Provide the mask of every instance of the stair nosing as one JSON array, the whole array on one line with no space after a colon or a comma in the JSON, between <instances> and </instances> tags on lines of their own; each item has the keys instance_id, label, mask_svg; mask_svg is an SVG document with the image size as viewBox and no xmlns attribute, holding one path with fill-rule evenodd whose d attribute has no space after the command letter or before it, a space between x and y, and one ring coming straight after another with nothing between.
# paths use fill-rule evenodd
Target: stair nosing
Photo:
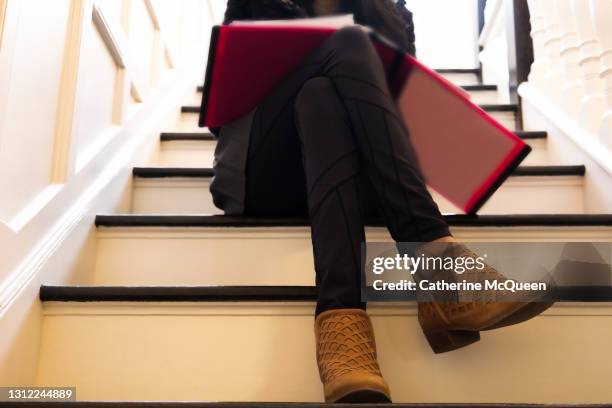
<instances>
[{"instance_id":1,"label":"stair nosing","mask_svg":"<svg viewBox=\"0 0 612 408\"><path fill-rule=\"evenodd\" d=\"M212 215L161 215L149 214L145 215L125 214L98 214L95 220L95 226L114 228L126 227L130 228L135 227L221 227L252 228L275 227L306 227L310 225L307 217L259 217ZM612 227L612 214L527 214L505 215L470 215L455 214L443 216L448 224L453 227ZM382 219L372 218L365 221L369 227L384 227L385 225Z\"/></svg>"},{"instance_id":2,"label":"stair nosing","mask_svg":"<svg viewBox=\"0 0 612 408\"><path fill-rule=\"evenodd\" d=\"M482 84L478 83L480 84L468 84L460 85L460 87L464 89L466 91L497 91L499 87L495 84ZM197 88L197 92L199 93L203 92L203 86L198 86ZM471 73L473 72L458 72L461 73ZM478 75L478 71L474 72L473 73Z\"/></svg>"},{"instance_id":3,"label":"stair nosing","mask_svg":"<svg viewBox=\"0 0 612 408\"><path fill-rule=\"evenodd\" d=\"M44 302L58 301L63 302L314 302L317 297L317 290L315 286L282 285L275 286L271 285L219 286L67 286L41 285L39 293L39 299ZM555 289L558 291L556 300L570 302L608 302L612 300L612 287L604 285L587 286L569 285ZM406 301L416 301L416 293L412 293L401 300Z\"/></svg>"},{"instance_id":4,"label":"stair nosing","mask_svg":"<svg viewBox=\"0 0 612 408\"><path fill-rule=\"evenodd\" d=\"M137 178L182 178L209 178L214 176L214 170L211 168L189 167L134 167L132 171L133 176Z\"/></svg>"},{"instance_id":5,"label":"stair nosing","mask_svg":"<svg viewBox=\"0 0 612 408\"><path fill-rule=\"evenodd\" d=\"M488 112L518 112L518 105L510 103L504 104L488 104L479 104L480 108ZM201 107L196 105L186 105L181 107L181 113L200 113Z\"/></svg>"},{"instance_id":6,"label":"stair nosing","mask_svg":"<svg viewBox=\"0 0 612 408\"><path fill-rule=\"evenodd\" d=\"M496 91L498 90L498 86L494 84L467 84L465 85L461 85L460 87L464 90L468 92L472 92L491 91Z\"/></svg>"},{"instance_id":7,"label":"stair nosing","mask_svg":"<svg viewBox=\"0 0 612 408\"><path fill-rule=\"evenodd\" d=\"M165 142L185 140L206 141L215 141L216 139L212 133L208 132L163 132L160 136L161 142ZM515 130L514 133L520 138L524 140L542 139L546 139L549 134L545 131L533 131Z\"/></svg>"},{"instance_id":8,"label":"stair nosing","mask_svg":"<svg viewBox=\"0 0 612 408\"><path fill-rule=\"evenodd\" d=\"M434 71L440 74L467 74L469 73L478 74L482 71L481 70L480 68L436 68L438 69L434 69Z\"/></svg>"},{"instance_id":9,"label":"stair nosing","mask_svg":"<svg viewBox=\"0 0 612 408\"><path fill-rule=\"evenodd\" d=\"M164 132L160 134L160 142L179 141L189 140L200 141L214 141L215 137L212 133L208 132Z\"/></svg>"},{"instance_id":10,"label":"stair nosing","mask_svg":"<svg viewBox=\"0 0 612 408\"><path fill-rule=\"evenodd\" d=\"M519 137L524 140L545 139L549 138L548 137L548 132L544 131L531 131L517 130L513 132Z\"/></svg>"},{"instance_id":11,"label":"stair nosing","mask_svg":"<svg viewBox=\"0 0 612 408\"><path fill-rule=\"evenodd\" d=\"M485 103L477 105L482 109L487 112L509 112L518 113L518 104L508 103L499 103L495 104L495 103L489 104Z\"/></svg>"},{"instance_id":12,"label":"stair nosing","mask_svg":"<svg viewBox=\"0 0 612 408\"><path fill-rule=\"evenodd\" d=\"M132 172L134 177L141 178L181 178L209 178L215 175L213 168L187 167L135 167ZM552 166L544 165L542 166L519 166L511 175L511 177L551 176L549 177L566 176L584 176L586 171L585 165L562 165Z\"/></svg>"},{"instance_id":13,"label":"stair nosing","mask_svg":"<svg viewBox=\"0 0 612 408\"><path fill-rule=\"evenodd\" d=\"M213 408L338 408L338 403L286 402L227 402L169 401L82 401L50 401L42 403L34 401L10 402L0 402L0 407L19 407L26 408L43 406L49 408L61 408L65 407L76 408L85 408L89 407L100 408L130 407L135 408ZM578 405L566 404L497 403L405 403L374 403L352 404L341 404L342 408L612 408L611 404L582 404Z\"/></svg>"}]
</instances>

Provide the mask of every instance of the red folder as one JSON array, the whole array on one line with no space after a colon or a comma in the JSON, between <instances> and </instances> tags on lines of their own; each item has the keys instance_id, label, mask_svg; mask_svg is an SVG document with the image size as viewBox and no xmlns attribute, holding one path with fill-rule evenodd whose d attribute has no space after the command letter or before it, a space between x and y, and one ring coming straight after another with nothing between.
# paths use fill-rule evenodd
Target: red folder
<instances>
[{"instance_id":1,"label":"red folder","mask_svg":"<svg viewBox=\"0 0 612 408\"><path fill-rule=\"evenodd\" d=\"M374 44L388 72L389 85L405 121L424 176L429 187L436 191L466 213L475 213L513 171L531 150L522 140L469 100L465 92L396 47L384 38L371 32ZM201 127L220 127L241 117L253 110L281 79L299 66L306 57L337 30L333 28L286 26L228 26L213 27L199 123Z\"/></svg>"}]
</instances>

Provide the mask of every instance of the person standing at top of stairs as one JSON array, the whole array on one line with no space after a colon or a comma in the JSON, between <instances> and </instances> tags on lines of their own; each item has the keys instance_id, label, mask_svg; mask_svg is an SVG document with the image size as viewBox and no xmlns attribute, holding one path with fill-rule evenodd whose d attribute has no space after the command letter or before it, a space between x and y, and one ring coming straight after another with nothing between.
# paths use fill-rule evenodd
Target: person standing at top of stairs
<instances>
[{"instance_id":1,"label":"person standing at top of stairs","mask_svg":"<svg viewBox=\"0 0 612 408\"><path fill-rule=\"evenodd\" d=\"M367 35L359 28L349 27L340 30L310 55L300 68L291 74L249 114L219 129L212 130L219 137L215 155L215 175L210 188L216 206L228 213L249 216L310 216L318 296L315 321L318 366L327 402L385 402L391 400L390 391L379 370L373 330L361 299L360 246L365 241L364 217L377 211L382 214L393 239L398 242L455 242L444 219L426 187L404 125L388 89L382 65ZM414 35L410 12L398 12L399 6L388 0L228 0L224 23L242 19L286 19L352 13L357 23L370 26L395 42L408 52L414 52ZM468 304L456 302L420 302L419 319L430 345L437 352L449 351L477 341L481 330L513 324L526 320L543 311L541 304L482 301ZM452 256L474 256L463 245L452 244ZM489 267L485 275L501 280L507 279ZM369 201L375 196L376 205Z\"/></svg>"}]
</instances>

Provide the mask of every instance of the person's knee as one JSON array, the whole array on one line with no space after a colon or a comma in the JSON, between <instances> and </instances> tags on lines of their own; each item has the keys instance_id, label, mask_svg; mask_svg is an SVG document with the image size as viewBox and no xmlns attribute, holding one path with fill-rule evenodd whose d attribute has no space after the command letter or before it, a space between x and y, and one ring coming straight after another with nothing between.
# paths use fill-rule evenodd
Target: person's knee
<instances>
[{"instance_id":1,"label":"person's knee","mask_svg":"<svg viewBox=\"0 0 612 408\"><path fill-rule=\"evenodd\" d=\"M370 40L368 34L361 28L357 26L350 26L339 29L333 36L334 40L342 45L347 46L357 46L367 44Z\"/></svg>"},{"instance_id":2,"label":"person's knee","mask_svg":"<svg viewBox=\"0 0 612 408\"><path fill-rule=\"evenodd\" d=\"M374 50L369 36L362 28L354 26L346 27L339 30L330 38L332 45L339 51L337 52L355 54L361 56L367 55L373 52Z\"/></svg>"}]
</instances>

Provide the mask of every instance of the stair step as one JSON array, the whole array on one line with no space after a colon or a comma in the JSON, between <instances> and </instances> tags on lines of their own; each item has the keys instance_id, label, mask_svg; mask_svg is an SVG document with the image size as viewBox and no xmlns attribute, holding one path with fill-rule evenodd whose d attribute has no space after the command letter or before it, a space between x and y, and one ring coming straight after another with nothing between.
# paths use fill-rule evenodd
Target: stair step
<instances>
[{"instance_id":1,"label":"stair step","mask_svg":"<svg viewBox=\"0 0 612 408\"><path fill-rule=\"evenodd\" d=\"M515 131L515 134L524 140L545 139L547 139L548 135L549 134L545 131Z\"/></svg>"},{"instance_id":2,"label":"stair step","mask_svg":"<svg viewBox=\"0 0 612 408\"><path fill-rule=\"evenodd\" d=\"M133 176L143 178L164 178L175 177L190 178L194 177L198 178L214 176L214 170L210 168L178 167L176 168L166 167L135 167L133 170ZM513 176L521 176L525 177L532 176L585 176L586 169L584 165L565 165L561 166L520 166L513 172Z\"/></svg>"},{"instance_id":3,"label":"stair step","mask_svg":"<svg viewBox=\"0 0 612 408\"><path fill-rule=\"evenodd\" d=\"M473 69L436 69L436 71L450 81L456 84L461 86L466 85L481 85L481 71L478 67Z\"/></svg>"},{"instance_id":4,"label":"stair step","mask_svg":"<svg viewBox=\"0 0 612 408\"><path fill-rule=\"evenodd\" d=\"M477 75L481 72L481 68L439 68L435 69L435 71L440 74L449 74L470 73L476 75Z\"/></svg>"},{"instance_id":5,"label":"stair step","mask_svg":"<svg viewBox=\"0 0 612 408\"><path fill-rule=\"evenodd\" d=\"M117 214L113 215L97 215L95 222L96 227L159 227L240 227L247 228L270 227L300 227L309 225L307 218L294 217L290 218L279 217L273 218L238 216L198 215L146 215ZM531 214L529 215L486 215L482 216L460 215L444 215L445 220L450 226L463 227L598 227L612 227L612 214ZM385 225L381 219L371 219L367 221L367 226L381 227Z\"/></svg>"},{"instance_id":6,"label":"stair step","mask_svg":"<svg viewBox=\"0 0 612 408\"><path fill-rule=\"evenodd\" d=\"M438 404L402 404L398 403L384 404L365 403L363 404L344 404L345 407L362 408L483 408L573 408L565 404L561 405L555 404L510 404L506 403L498 404L476 403L467 405L450 403ZM239 403L225 402L181 402L178 406L185 408L336 408L339 404L311 403L300 403L248 402ZM67 402L45 402L45 407L50 408L62 407L79 408L113 408L117 407L138 408L176 408L177 402L135 401L120 401L116 402L108 401L83 401L68 403ZM577 408L609 408L611 405L592 404L580 404ZM39 407L38 403L26 402L20 402L18 406L24 408ZM0 402L0 407L13 407L12 403Z\"/></svg>"},{"instance_id":7,"label":"stair step","mask_svg":"<svg viewBox=\"0 0 612 408\"><path fill-rule=\"evenodd\" d=\"M481 210L480 214L529 213L581 213L584 209L583 187L584 183L583 177L585 170L583 166L526 166L518 168L515 172L498 190ZM183 167L179 168L153 167L149 168L134 168L133 173L136 178L133 187L131 212L138 214L218 214L223 212L215 207L209 190L211 177L215 174L212 168ZM434 192L432 193L442 212L451 213L460 212L456 207Z\"/></svg>"},{"instance_id":8,"label":"stair step","mask_svg":"<svg viewBox=\"0 0 612 408\"><path fill-rule=\"evenodd\" d=\"M222 286L261 285L308 286L314 284L313 260L308 221L303 218L256 218L215 215L100 215L96 217L97 233L97 259L92 284L104 286L177 286ZM455 236L466 242L535 242L612 241L612 215L504 215L475 217L455 215L446 217ZM369 242L393 242L380 220L369 220L366 232Z\"/></svg>"},{"instance_id":9,"label":"stair step","mask_svg":"<svg viewBox=\"0 0 612 408\"><path fill-rule=\"evenodd\" d=\"M502 93L498 91L497 85L481 84L474 84L472 85L465 85L461 86L464 91L468 92L473 103L480 104L495 104L500 103L505 101L506 96Z\"/></svg>"},{"instance_id":10,"label":"stair step","mask_svg":"<svg viewBox=\"0 0 612 408\"><path fill-rule=\"evenodd\" d=\"M481 104L480 107L484 110L490 113L499 112L511 112L515 113L518 112L518 104ZM186 113L200 113L200 106L190 105L186 105L181 107L181 112Z\"/></svg>"},{"instance_id":11,"label":"stair step","mask_svg":"<svg viewBox=\"0 0 612 408\"><path fill-rule=\"evenodd\" d=\"M75 385L80 400L149 401L300 401L299 407L310 407L301 403L322 401L322 391L316 366L313 327L314 302L120 302L43 302L43 314L38 386ZM560 403L605 403L612 398L609 381L612 376L612 366L602 357L607 355L612 334L612 307L608 304L586 304L560 303L529 322L500 330L483 332L480 343L446 354L434 355L426 343L419 326L415 303L373 303L368 308L375 330L381 368L391 388L394 401L429 407L442 403L463 403L462 408L472 407L477 403ZM269 407L288 408L299 404L216 404L220 407Z\"/></svg>"},{"instance_id":12,"label":"stair step","mask_svg":"<svg viewBox=\"0 0 612 408\"><path fill-rule=\"evenodd\" d=\"M254 402L169 402L147 401L81 401L68 403L64 402L48 401L43 405L48 408L61 408L65 407L74 408L170 408L180 407L185 408L337 408L339 404L313 403L304 403L300 402L294 403ZM510 404L506 403L496 404L481 403L459 404L452 403L436 404L403 404L399 403L385 404L363 403L365 404L343 404L343 407L352 408L472 408L573 408L565 404L561 405L555 404ZM574 408L609 408L610 405L595 404L597 405L582 404ZM33 402L18 402L20 408L40 407L39 403ZM0 402L0 407L14 407L14 402Z\"/></svg>"},{"instance_id":13,"label":"stair step","mask_svg":"<svg viewBox=\"0 0 612 408\"><path fill-rule=\"evenodd\" d=\"M518 111L518 104L484 104L480 107L487 112L502 124L509 129L516 129L516 114ZM194 126L196 126L197 118L195 115L199 115L200 111L200 105L186 105L181 107L181 112L185 114L193 114Z\"/></svg>"},{"instance_id":14,"label":"stair step","mask_svg":"<svg viewBox=\"0 0 612 408\"><path fill-rule=\"evenodd\" d=\"M215 141L215 136L209 132L164 132L160 134L160 142L167 142L188 140L203 141ZM515 134L524 140L541 139L547 139L547 131L527 131L521 130L519 131L515 131Z\"/></svg>"},{"instance_id":15,"label":"stair step","mask_svg":"<svg viewBox=\"0 0 612 408\"><path fill-rule=\"evenodd\" d=\"M316 286L55 286L43 285L40 289L39 299L44 302L52 301L59 302L296 302L315 301L317 294ZM558 294L557 301L570 302L612 302L612 287L608 286L566 286L557 288ZM412 297L409 301L416 301L416 297Z\"/></svg>"},{"instance_id":16,"label":"stair step","mask_svg":"<svg viewBox=\"0 0 612 408\"><path fill-rule=\"evenodd\" d=\"M471 85L463 85L461 86L465 91L472 92L495 91L498 91L498 86L494 84L473 84Z\"/></svg>"},{"instance_id":17,"label":"stair step","mask_svg":"<svg viewBox=\"0 0 612 408\"><path fill-rule=\"evenodd\" d=\"M476 91L476 92L481 91L498 91L498 86L494 84L467 84L460 87L469 92ZM460 74L464 73L471 74L477 74L479 70L475 69L476 70L459 70L459 72L441 72L444 74L448 73L449 74L453 74L455 73ZM203 86L197 86L197 92L199 93L203 92Z\"/></svg>"},{"instance_id":18,"label":"stair step","mask_svg":"<svg viewBox=\"0 0 612 408\"><path fill-rule=\"evenodd\" d=\"M160 136L160 142L185 141L214 141L215 137L212 133L208 132L163 132Z\"/></svg>"},{"instance_id":19,"label":"stair step","mask_svg":"<svg viewBox=\"0 0 612 408\"><path fill-rule=\"evenodd\" d=\"M154 164L159 166L178 167L192 166L193 167L212 167L216 142L213 135L207 132L178 132L176 133L163 133L161 137L161 153ZM530 146L532 150L523 163L527 165L545 165L551 163L547 149L546 132L533 132L517 131L516 134L523 138Z\"/></svg>"},{"instance_id":20,"label":"stair step","mask_svg":"<svg viewBox=\"0 0 612 408\"><path fill-rule=\"evenodd\" d=\"M484 84L476 83L474 84L460 85L464 90L471 94L472 100L476 103L490 103L501 102L503 95L498 90L498 86L494 84ZM197 104L201 103L201 93L203 89L202 85L197 87L197 92L194 96L193 102ZM473 82L472 78L469 78L468 83ZM452 79L452 74L450 74Z\"/></svg>"},{"instance_id":21,"label":"stair step","mask_svg":"<svg viewBox=\"0 0 612 408\"><path fill-rule=\"evenodd\" d=\"M583 165L562 165L560 166L521 166L516 169L512 175L516 176L584 176L586 172L586 167Z\"/></svg>"}]
</instances>

